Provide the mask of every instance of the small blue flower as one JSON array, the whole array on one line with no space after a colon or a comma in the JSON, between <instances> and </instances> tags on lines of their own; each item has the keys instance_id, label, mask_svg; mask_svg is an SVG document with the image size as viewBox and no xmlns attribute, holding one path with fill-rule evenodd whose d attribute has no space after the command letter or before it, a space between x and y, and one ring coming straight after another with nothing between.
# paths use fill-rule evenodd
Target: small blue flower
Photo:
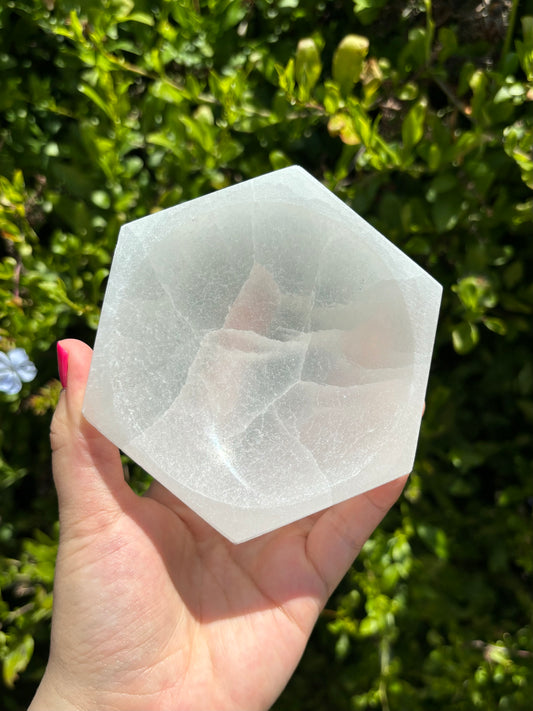
<instances>
[{"instance_id":1,"label":"small blue flower","mask_svg":"<svg viewBox=\"0 0 533 711\"><path fill-rule=\"evenodd\" d=\"M33 380L38 372L33 362L30 361L26 351L22 348L16 348L6 353L0 351L0 391L4 392L11 395L17 393L21 390L23 382L29 382Z\"/></svg>"}]
</instances>

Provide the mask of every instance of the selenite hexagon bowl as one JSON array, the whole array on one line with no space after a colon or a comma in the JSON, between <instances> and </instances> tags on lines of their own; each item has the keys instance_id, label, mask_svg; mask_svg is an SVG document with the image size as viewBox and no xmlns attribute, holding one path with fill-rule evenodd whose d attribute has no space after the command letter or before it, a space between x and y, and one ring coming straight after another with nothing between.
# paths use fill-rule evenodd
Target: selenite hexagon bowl
<instances>
[{"instance_id":1,"label":"selenite hexagon bowl","mask_svg":"<svg viewBox=\"0 0 533 711\"><path fill-rule=\"evenodd\" d=\"M291 166L128 223L121 229L103 304L83 410L88 421L230 541L240 543L325 508L412 471L441 297L441 285L302 168Z\"/></svg>"}]
</instances>

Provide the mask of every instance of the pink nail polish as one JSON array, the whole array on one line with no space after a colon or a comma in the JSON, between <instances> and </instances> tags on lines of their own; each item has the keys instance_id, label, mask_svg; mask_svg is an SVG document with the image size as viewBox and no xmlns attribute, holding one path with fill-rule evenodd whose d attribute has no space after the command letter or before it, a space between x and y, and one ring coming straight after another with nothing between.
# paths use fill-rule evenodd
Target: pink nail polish
<instances>
[{"instance_id":1,"label":"pink nail polish","mask_svg":"<svg viewBox=\"0 0 533 711\"><path fill-rule=\"evenodd\" d=\"M68 372L68 352L58 342L57 346L57 350L58 368L60 381L63 388L65 388L67 384Z\"/></svg>"}]
</instances>

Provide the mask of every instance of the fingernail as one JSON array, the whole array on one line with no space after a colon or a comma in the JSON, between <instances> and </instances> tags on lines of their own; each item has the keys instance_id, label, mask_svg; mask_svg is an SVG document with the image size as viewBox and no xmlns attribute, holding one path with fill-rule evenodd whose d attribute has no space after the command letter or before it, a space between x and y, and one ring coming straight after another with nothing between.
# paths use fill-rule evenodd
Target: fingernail
<instances>
[{"instance_id":1,"label":"fingernail","mask_svg":"<svg viewBox=\"0 0 533 711\"><path fill-rule=\"evenodd\" d=\"M57 347L57 355L59 376L62 387L65 388L67 384L68 370L68 352L58 342Z\"/></svg>"}]
</instances>

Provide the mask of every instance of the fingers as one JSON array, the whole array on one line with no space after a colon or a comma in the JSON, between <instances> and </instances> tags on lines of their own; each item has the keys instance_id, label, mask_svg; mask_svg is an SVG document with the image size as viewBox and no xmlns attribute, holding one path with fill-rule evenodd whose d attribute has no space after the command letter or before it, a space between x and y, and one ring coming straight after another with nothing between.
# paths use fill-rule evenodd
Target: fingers
<instances>
[{"instance_id":1,"label":"fingers","mask_svg":"<svg viewBox=\"0 0 533 711\"><path fill-rule=\"evenodd\" d=\"M363 545L381 521L402 492L408 477L404 476L332 507L319 517L309 534L307 540L307 555L331 593L336 587L360 551Z\"/></svg>"},{"instance_id":2,"label":"fingers","mask_svg":"<svg viewBox=\"0 0 533 711\"><path fill-rule=\"evenodd\" d=\"M125 482L118 449L84 419L81 410L92 354L91 348L79 341L68 339L60 342L59 349L63 389L51 425L51 442L54 479L58 495L61 524L101 526L106 517L115 517L120 511L120 498L132 493Z\"/></svg>"}]
</instances>

